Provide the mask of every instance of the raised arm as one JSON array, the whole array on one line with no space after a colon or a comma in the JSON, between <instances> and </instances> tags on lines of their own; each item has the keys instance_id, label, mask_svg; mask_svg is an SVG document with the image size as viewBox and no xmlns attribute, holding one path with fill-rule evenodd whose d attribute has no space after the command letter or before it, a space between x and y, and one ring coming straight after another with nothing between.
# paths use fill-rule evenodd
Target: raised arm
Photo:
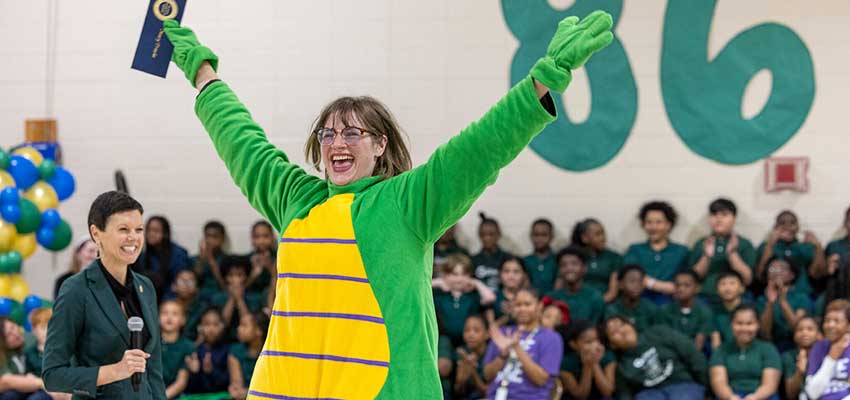
<instances>
[{"instance_id":1,"label":"raised arm","mask_svg":"<svg viewBox=\"0 0 850 400\"><path fill-rule=\"evenodd\" d=\"M421 240L427 243L435 241L444 231L464 215L488 185L494 183L500 169L512 161L545 126L555 118L554 104L546 88L563 93L571 79L571 70L582 66L592 54L608 45L614 37L610 31L612 20L609 14L598 10L579 22L578 17L570 17L560 22L558 29L548 48L547 54L536 63L529 76L521 81L480 119L467 127L447 143L437 149L425 164L395 178L390 182L396 193L401 211Z\"/></svg>"},{"instance_id":2,"label":"raised arm","mask_svg":"<svg viewBox=\"0 0 850 400\"><path fill-rule=\"evenodd\" d=\"M164 21L164 31L174 46L172 60L185 74L192 85L203 81L202 92L197 97L195 111L211 138L218 154L224 162L234 181L255 209L267 218L278 231L282 231L288 212L293 212L299 201L327 195L327 189L323 180L309 174L298 166L290 162L285 154L268 141L263 130L252 118L249 112L225 83L216 80L215 70L218 64L218 58L212 51L200 44L192 31L172 20Z\"/></svg>"}]
</instances>

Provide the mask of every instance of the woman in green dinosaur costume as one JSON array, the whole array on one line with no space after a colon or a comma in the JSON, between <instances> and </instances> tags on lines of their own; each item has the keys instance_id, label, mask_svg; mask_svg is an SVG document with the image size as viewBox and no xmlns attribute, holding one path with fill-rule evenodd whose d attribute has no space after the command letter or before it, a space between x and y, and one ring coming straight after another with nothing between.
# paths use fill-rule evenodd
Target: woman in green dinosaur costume
<instances>
[{"instance_id":1,"label":"woman in green dinosaur costume","mask_svg":"<svg viewBox=\"0 0 850 400\"><path fill-rule=\"evenodd\" d=\"M503 168L557 115L549 91L564 92L571 79L571 70L582 66L592 54L608 45L612 39L610 15L599 10L583 20L571 16L561 21L546 53L523 80L482 117L436 150L425 164L410 170L410 159L396 123L385 107L371 97L341 98L331 103L321 114L307 140L306 154L316 167L323 167L324 179L308 174L268 141L265 134L233 92L216 74L218 58L211 50L201 45L192 31L171 20L164 23L164 31L174 46L173 60L199 92L194 108L232 177L252 206L282 232L278 252L276 293L268 337L256 365L249 392L251 399L434 399L442 397L437 364L437 329L431 286L433 245L443 232L459 220Z\"/></svg>"}]
</instances>

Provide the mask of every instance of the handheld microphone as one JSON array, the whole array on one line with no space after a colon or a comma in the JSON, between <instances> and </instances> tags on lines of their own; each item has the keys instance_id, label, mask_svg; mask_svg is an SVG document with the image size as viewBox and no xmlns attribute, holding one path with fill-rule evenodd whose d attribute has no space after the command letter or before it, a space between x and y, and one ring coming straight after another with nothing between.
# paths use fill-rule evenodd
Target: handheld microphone
<instances>
[{"instance_id":1,"label":"handheld microphone","mask_svg":"<svg viewBox=\"0 0 850 400\"><path fill-rule=\"evenodd\" d=\"M128 319L127 325L130 332L130 349L142 349L142 336L141 332L144 327L144 321L140 318L135 316ZM134 373L131 378L132 385L134 392L138 392L141 382L141 373Z\"/></svg>"}]
</instances>

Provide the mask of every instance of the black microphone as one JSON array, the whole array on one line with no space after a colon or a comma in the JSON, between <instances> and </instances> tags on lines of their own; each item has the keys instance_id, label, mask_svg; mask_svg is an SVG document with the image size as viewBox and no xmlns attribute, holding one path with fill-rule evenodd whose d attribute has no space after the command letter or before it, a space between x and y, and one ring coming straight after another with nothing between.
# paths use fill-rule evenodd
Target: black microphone
<instances>
[{"instance_id":1,"label":"black microphone","mask_svg":"<svg viewBox=\"0 0 850 400\"><path fill-rule=\"evenodd\" d=\"M140 318L135 316L128 319L127 325L130 332L130 349L142 349L142 336L141 332L144 326L144 321ZM138 392L141 382L141 373L134 373L131 378L132 385L134 392Z\"/></svg>"}]
</instances>

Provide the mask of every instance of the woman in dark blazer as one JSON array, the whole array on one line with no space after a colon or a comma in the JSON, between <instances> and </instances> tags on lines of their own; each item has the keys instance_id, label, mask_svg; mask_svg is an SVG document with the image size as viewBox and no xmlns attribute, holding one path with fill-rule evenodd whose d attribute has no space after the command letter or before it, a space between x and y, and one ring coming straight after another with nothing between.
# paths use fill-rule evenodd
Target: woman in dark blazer
<instances>
[{"instance_id":1,"label":"woman in dark blazer","mask_svg":"<svg viewBox=\"0 0 850 400\"><path fill-rule=\"evenodd\" d=\"M43 363L43 380L47 391L73 393L75 398L119 399L166 399L162 372L161 345L155 287L146 277L132 272L129 266L137 259L143 245L144 233L141 205L125 193L112 191L101 194L92 204L88 218L89 230L93 240L97 244L100 257L80 273L68 279L61 287L49 325ZM144 319L142 333L142 349L130 350L130 335L127 325L128 318L135 316ZM142 375L138 391L134 391L130 378L135 372Z\"/></svg>"}]
</instances>

